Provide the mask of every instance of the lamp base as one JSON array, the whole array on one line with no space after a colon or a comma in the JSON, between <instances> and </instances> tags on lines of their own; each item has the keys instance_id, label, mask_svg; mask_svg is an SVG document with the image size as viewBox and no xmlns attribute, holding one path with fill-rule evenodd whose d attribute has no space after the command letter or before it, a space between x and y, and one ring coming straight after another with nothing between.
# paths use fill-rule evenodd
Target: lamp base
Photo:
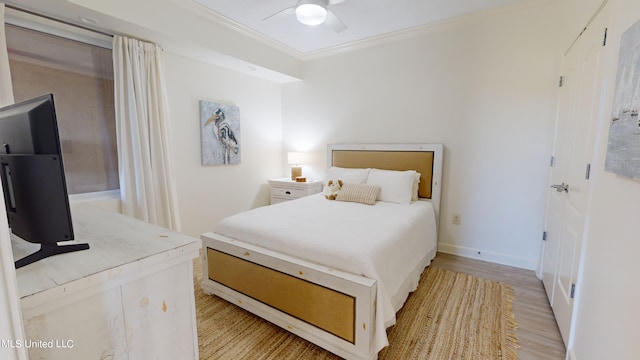
<instances>
[{"instance_id":1,"label":"lamp base","mask_svg":"<svg viewBox=\"0 0 640 360\"><path fill-rule=\"evenodd\" d=\"M299 178L302 174L302 167L300 166L292 166L291 171L291 180L293 180L295 181L298 176Z\"/></svg>"}]
</instances>

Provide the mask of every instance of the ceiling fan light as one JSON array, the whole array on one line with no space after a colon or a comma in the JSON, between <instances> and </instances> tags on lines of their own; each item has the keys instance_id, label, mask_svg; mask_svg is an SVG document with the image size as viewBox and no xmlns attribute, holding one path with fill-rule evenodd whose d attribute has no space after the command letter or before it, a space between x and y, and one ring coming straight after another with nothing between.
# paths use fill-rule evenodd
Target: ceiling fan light
<instances>
[{"instance_id":1,"label":"ceiling fan light","mask_svg":"<svg viewBox=\"0 0 640 360\"><path fill-rule=\"evenodd\" d=\"M320 5L316 4L302 4L296 7L295 11L298 21L306 25L317 25L321 24L325 21L327 13L326 8Z\"/></svg>"}]
</instances>

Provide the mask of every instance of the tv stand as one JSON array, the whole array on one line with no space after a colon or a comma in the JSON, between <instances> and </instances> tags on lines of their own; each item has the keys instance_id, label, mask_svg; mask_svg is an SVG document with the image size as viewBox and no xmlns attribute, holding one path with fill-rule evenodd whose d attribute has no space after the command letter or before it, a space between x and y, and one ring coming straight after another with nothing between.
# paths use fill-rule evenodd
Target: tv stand
<instances>
[{"instance_id":1,"label":"tv stand","mask_svg":"<svg viewBox=\"0 0 640 360\"><path fill-rule=\"evenodd\" d=\"M42 243L40 250L16 261L15 262L15 268L17 269L48 257L56 255L61 254L89 249L89 244L84 243L82 244L75 244L65 245L61 246L56 243Z\"/></svg>"},{"instance_id":2,"label":"tv stand","mask_svg":"<svg viewBox=\"0 0 640 360\"><path fill-rule=\"evenodd\" d=\"M28 351L29 358L53 360L108 359L130 360L145 359L167 359L198 360L198 348L193 271L193 259L198 257L202 246L201 239L173 231L113 212L82 203L71 203L75 239L55 247L43 246L42 252L64 250L75 245L91 247L90 251L73 251L65 254L48 257L16 270L26 341L30 341ZM14 236L12 240L14 259L19 259L37 251L40 245L27 242Z\"/></svg>"}]
</instances>

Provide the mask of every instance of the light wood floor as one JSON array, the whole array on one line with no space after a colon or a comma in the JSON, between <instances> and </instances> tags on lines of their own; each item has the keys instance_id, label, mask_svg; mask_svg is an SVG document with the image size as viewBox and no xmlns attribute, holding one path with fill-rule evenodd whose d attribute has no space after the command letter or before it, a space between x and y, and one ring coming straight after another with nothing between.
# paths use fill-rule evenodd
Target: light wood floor
<instances>
[{"instance_id":1,"label":"light wood floor","mask_svg":"<svg viewBox=\"0 0 640 360\"><path fill-rule=\"evenodd\" d=\"M565 348L542 284L533 271L506 266L442 253L438 253L431 266L471 274L475 276L505 283L513 287L515 298L513 304L514 315L519 324L517 332L519 348L519 360L536 360L540 359L551 360L556 359L560 360L565 359Z\"/></svg>"}]
</instances>

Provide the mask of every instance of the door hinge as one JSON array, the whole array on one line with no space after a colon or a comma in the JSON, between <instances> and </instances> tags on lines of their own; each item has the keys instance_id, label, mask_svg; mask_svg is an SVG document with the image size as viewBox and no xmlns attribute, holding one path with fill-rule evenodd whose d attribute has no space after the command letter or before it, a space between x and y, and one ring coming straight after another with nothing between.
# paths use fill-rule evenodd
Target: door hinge
<instances>
[{"instance_id":1,"label":"door hinge","mask_svg":"<svg viewBox=\"0 0 640 360\"><path fill-rule=\"evenodd\" d=\"M550 167L553 167L555 163L555 158L556 157L552 156L550 158Z\"/></svg>"},{"instance_id":2,"label":"door hinge","mask_svg":"<svg viewBox=\"0 0 640 360\"><path fill-rule=\"evenodd\" d=\"M586 170L585 179L588 180L590 179L590 176L591 164L588 163L586 166Z\"/></svg>"},{"instance_id":3,"label":"door hinge","mask_svg":"<svg viewBox=\"0 0 640 360\"><path fill-rule=\"evenodd\" d=\"M576 284L574 283L572 283L571 288L570 294L570 298L573 299L575 296L575 288Z\"/></svg>"},{"instance_id":4,"label":"door hinge","mask_svg":"<svg viewBox=\"0 0 640 360\"><path fill-rule=\"evenodd\" d=\"M607 38L607 33L608 29L606 27L604 30L602 41L602 46L606 46Z\"/></svg>"},{"instance_id":5,"label":"door hinge","mask_svg":"<svg viewBox=\"0 0 640 360\"><path fill-rule=\"evenodd\" d=\"M545 241L547 240L547 232L545 231L543 231L543 235L542 240Z\"/></svg>"},{"instance_id":6,"label":"door hinge","mask_svg":"<svg viewBox=\"0 0 640 360\"><path fill-rule=\"evenodd\" d=\"M564 82L564 77L562 76L559 77L558 87L562 87Z\"/></svg>"}]
</instances>

